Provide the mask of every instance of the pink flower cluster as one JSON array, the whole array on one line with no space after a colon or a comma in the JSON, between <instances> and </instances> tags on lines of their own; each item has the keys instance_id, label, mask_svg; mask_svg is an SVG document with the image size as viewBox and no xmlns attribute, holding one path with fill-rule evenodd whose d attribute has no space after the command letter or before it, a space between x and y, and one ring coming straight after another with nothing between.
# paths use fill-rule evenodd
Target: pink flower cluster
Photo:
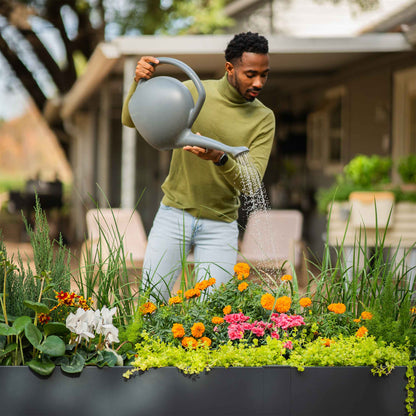
<instances>
[{"instance_id":1,"label":"pink flower cluster","mask_svg":"<svg viewBox=\"0 0 416 416\"><path fill-rule=\"evenodd\" d=\"M247 322L250 318L242 313L225 315L224 320L229 323L228 330L228 336L230 340L242 339L247 331L249 331L257 337L263 337L268 330L271 337L277 339L281 338L278 332L278 328L286 331L291 328L303 325L305 324L302 316L298 315L290 315L273 313L271 317L272 322L256 321L252 323ZM287 341L284 346L289 349L292 349L291 341Z\"/></svg>"}]
</instances>

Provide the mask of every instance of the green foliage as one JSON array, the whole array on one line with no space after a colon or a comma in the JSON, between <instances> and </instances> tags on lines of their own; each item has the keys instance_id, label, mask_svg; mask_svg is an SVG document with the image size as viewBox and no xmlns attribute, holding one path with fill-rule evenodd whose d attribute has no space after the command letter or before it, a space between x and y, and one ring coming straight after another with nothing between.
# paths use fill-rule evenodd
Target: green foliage
<instances>
[{"instance_id":1,"label":"green foliage","mask_svg":"<svg viewBox=\"0 0 416 416\"><path fill-rule=\"evenodd\" d=\"M411 183L416 184L416 154L411 154L401 159L400 160L398 165L397 170L401 178L404 183Z\"/></svg>"}]
</instances>

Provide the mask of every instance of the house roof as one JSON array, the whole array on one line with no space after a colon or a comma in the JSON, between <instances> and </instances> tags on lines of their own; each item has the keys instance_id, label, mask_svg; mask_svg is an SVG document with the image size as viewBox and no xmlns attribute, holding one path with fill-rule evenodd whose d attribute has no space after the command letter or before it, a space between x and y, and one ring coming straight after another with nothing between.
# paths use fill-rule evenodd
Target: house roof
<instances>
[{"instance_id":1,"label":"house roof","mask_svg":"<svg viewBox=\"0 0 416 416\"><path fill-rule=\"evenodd\" d=\"M64 119L70 117L101 84L104 79L111 73L123 73L125 59L130 57L136 59L142 55L169 56L183 61L193 68L201 76L205 74L211 74L222 75L224 71L224 52L225 46L230 39L230 35L198 35L173 37L155 36L125 37L117 38L110 42L101 44L97 47L87 65L84 73L62 100L61 115ZM328 74L366 57L376 55L411 51L412 47L403 34L399 33L378 33L352 37L320 38L298 38L275 35L268 35L271 67L270 79L277 78L283 74L302 74L311 73ZM175 67L168 65L163 65L157 70L159 74L173 74L178 71Z\"/></svg>"}]
</instances>

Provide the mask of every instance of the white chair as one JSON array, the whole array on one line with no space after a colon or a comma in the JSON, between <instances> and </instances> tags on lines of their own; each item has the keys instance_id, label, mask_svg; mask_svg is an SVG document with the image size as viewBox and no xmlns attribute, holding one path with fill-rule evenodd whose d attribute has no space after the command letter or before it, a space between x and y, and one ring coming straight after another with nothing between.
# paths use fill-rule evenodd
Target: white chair
<instances>
[{"instance_id":1,"label":"white chair","mask_svg":"<svg viewBox=\"0 0 416 416\"><path fill-rule=\"evenodd\" d=\"M302 266L303 254L302 234L303 222L303 216L301 212L297 210L260 210L250 214L240 247L238 261L247 261L254 266L268 268L276 268L280 267L284 261L288 261L297 269Z\"/></svg>"}]
</instances>

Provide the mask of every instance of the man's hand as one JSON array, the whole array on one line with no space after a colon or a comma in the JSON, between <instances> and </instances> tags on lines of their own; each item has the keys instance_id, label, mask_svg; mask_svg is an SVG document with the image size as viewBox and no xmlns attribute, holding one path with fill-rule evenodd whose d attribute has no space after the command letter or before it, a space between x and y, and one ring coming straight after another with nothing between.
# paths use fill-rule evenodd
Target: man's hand
<instances>
[{"instance_id":1,"label":"man's hand","mask_svg":"<svg viewBox=\"0 0 416 416\"><path fill-rule=\"evenodd\" d=\"M205 160L209 160L215 162L217 162L224 153L224 152L219 150L213 149L209 149L196 146L184 146L183 149L189 152L194 154L200 158Z\"/></svg>"},{"instance_id":2,"label":"man's hand","mask_svg":"<svg viewBox=\"0 0 416 416\"><path fill-rule=\"evenodd\" d=\"M136 66L134 79L137 83L141 78L147 79L151 78L155 70L155 66L159 63L159 60L152 56L144 56L142 57L141 57Z\"/></svg>"}]
</instances>

